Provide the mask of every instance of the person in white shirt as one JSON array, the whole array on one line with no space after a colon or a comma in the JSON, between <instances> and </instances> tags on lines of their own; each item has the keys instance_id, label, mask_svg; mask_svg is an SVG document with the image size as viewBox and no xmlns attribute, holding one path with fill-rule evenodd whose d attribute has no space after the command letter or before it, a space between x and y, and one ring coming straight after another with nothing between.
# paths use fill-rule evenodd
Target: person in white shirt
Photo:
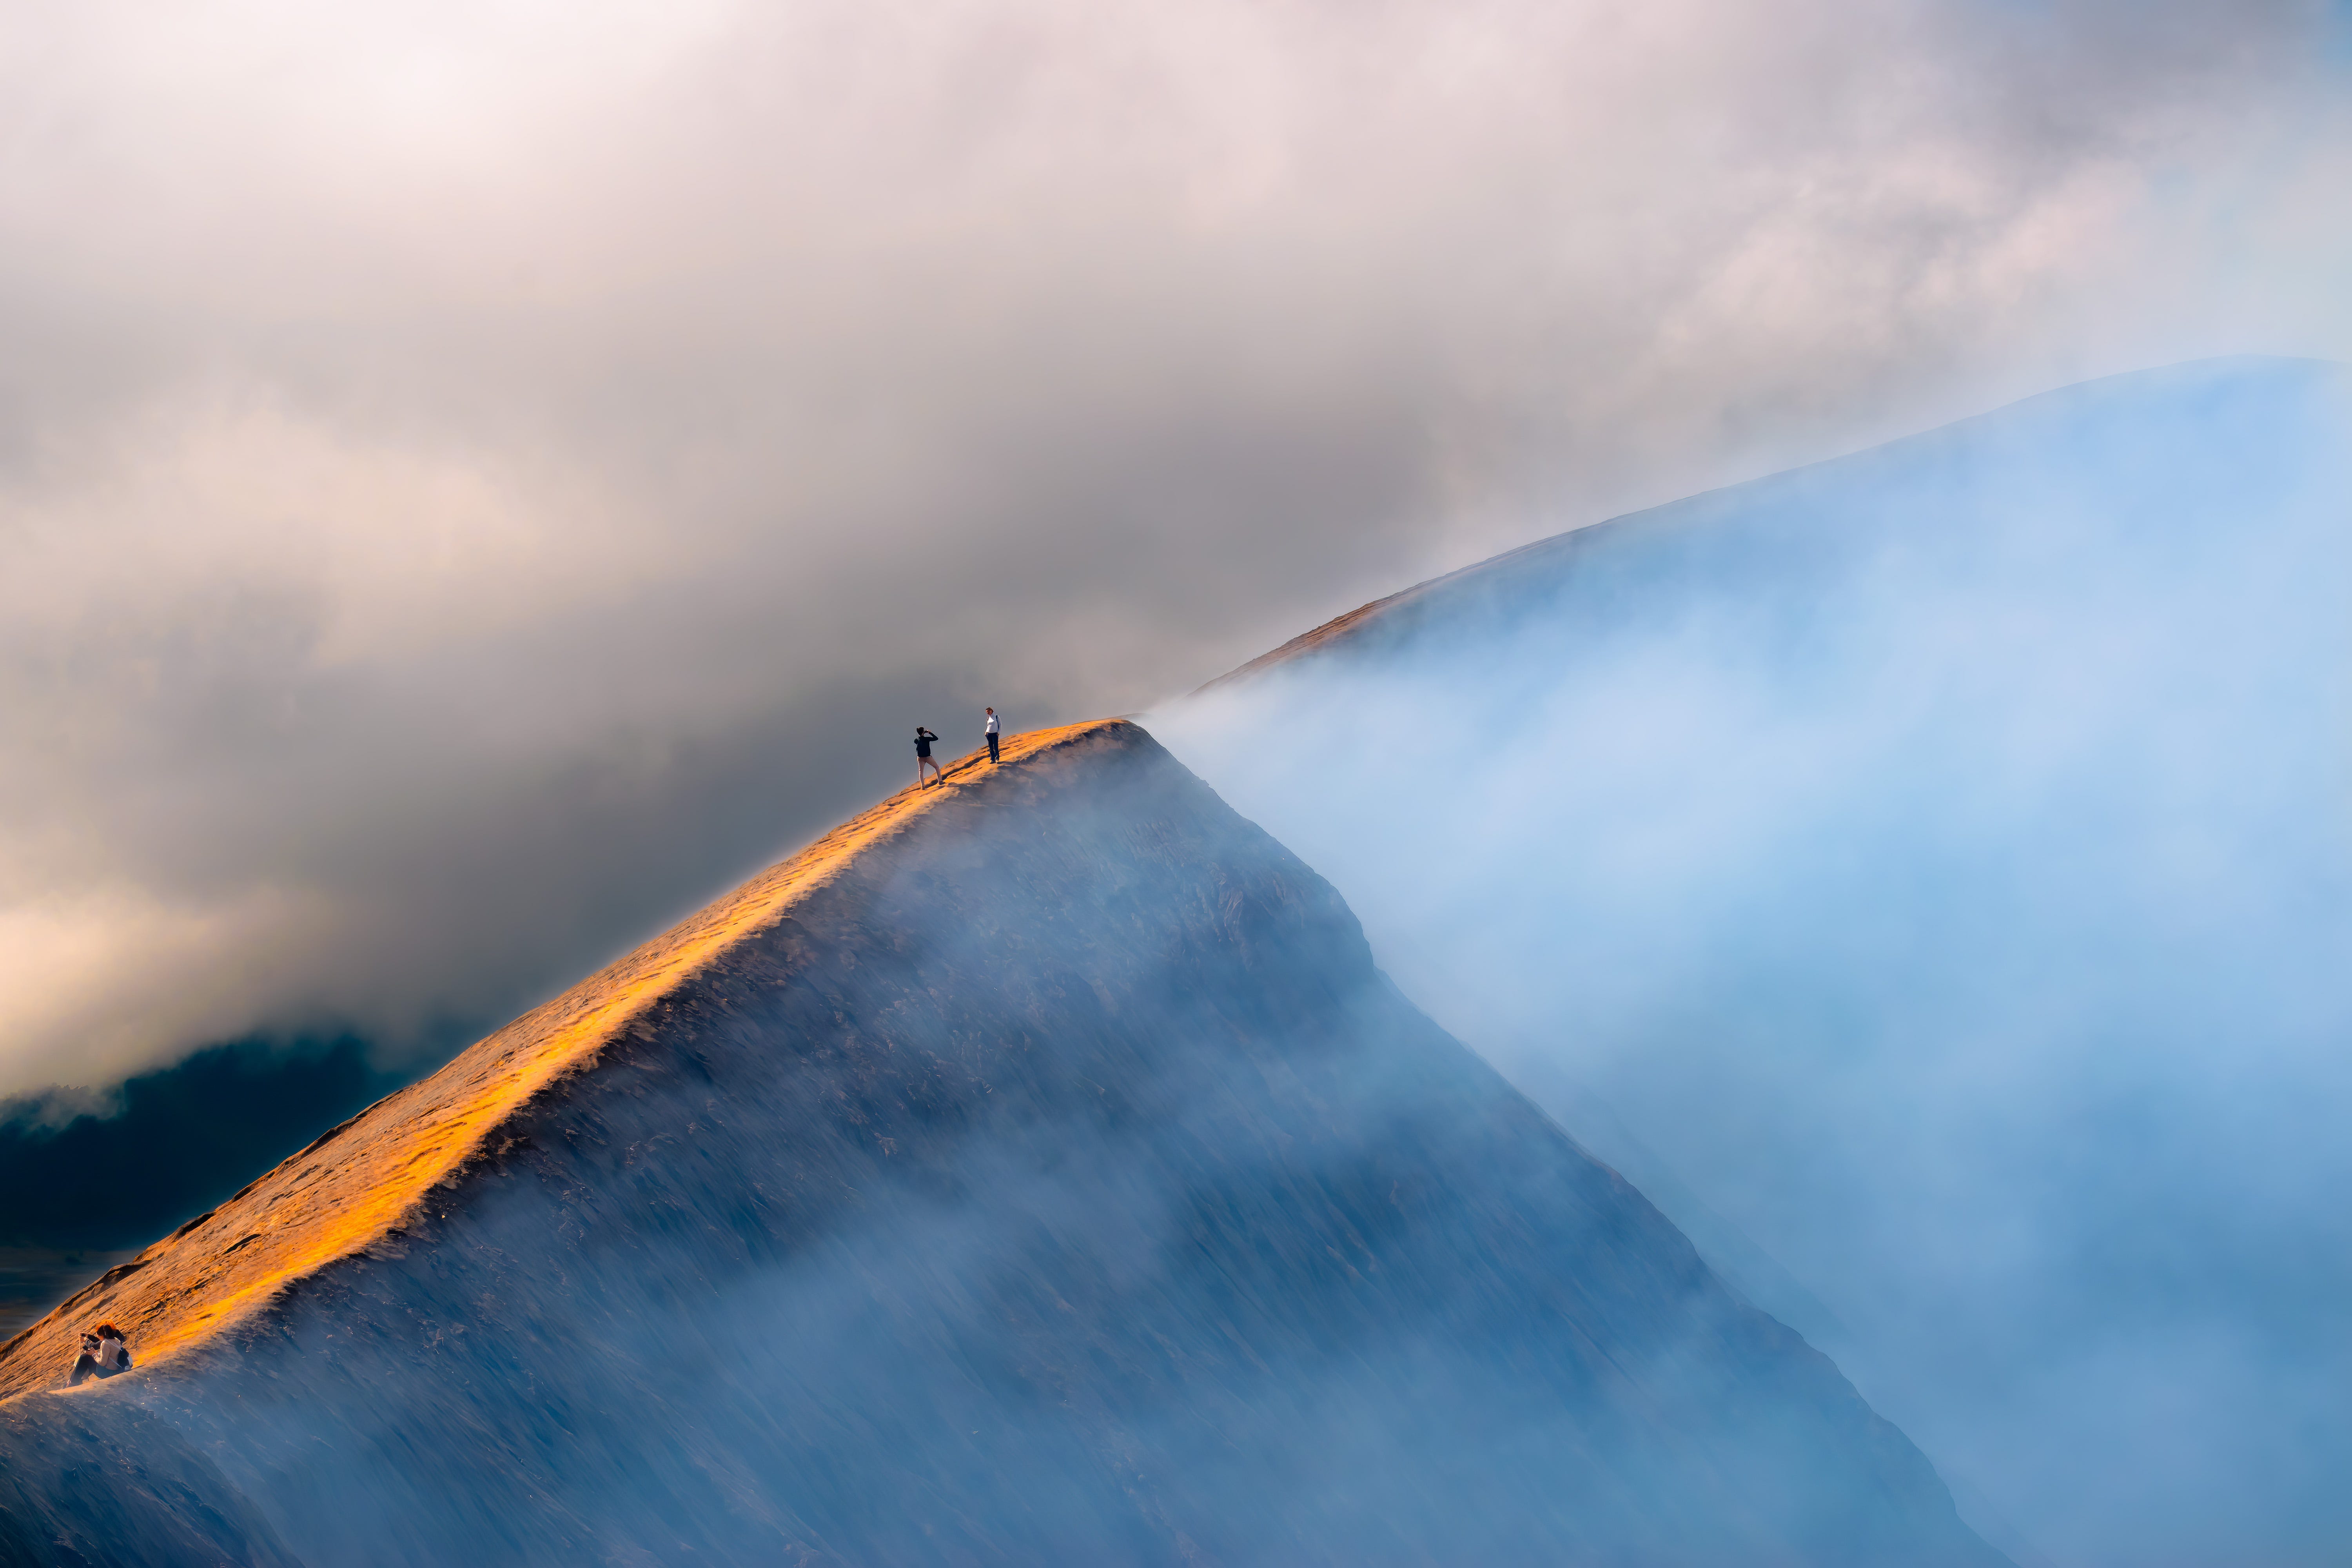
<instances>
[{"instance_id":1,"label":"person in white shirt","mask_svg":"<svg viewBox=\"0 0 2352 1568\"><path fill-rule=\"evenodd\" d=\"M985 731L986 742L991 763L996 763L1000 759L999 719L992 706L986 709Z\"/></svg>"}]
</instances>

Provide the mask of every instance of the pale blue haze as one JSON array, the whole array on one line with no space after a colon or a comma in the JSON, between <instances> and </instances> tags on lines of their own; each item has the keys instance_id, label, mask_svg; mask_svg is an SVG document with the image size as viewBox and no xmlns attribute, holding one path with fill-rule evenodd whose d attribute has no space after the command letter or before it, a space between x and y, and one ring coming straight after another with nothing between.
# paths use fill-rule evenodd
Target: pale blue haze
<instances>
[{"instance_id":1,"label":"pale blue haze","mask_svg":"<svg viewBox=\"0 0 2352 1568\"><path fill-rule=\"evenodd\" d=\"M1826 1348L1992 1521L2065 1564L2338 1562L2352 1533L2352 1349L2344 1331L2352 1289L2352 484L2346 373L2314 362L2230 360L2092 383L1865 454L1636 515L1487 586L1469 580L1395 636L1170 709L1153 722L1191 766L1340 886L1405 991L1572 1120L1596 1096L1649 1154L1827 1307Z\"/></svg>"}]
</instances>

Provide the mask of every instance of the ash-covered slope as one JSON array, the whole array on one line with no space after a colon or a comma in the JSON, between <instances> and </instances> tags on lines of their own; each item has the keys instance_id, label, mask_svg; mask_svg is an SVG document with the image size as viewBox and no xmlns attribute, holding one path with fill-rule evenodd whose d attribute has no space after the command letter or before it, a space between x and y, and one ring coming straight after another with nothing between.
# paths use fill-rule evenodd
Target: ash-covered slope
<instances>
[{"instance_id":1,"label":"ash-covered slope","mask_svg":"<svg viewBox=\"0 0 2352 1568\"><path fill-rule=\"evenodd\" d=\"M1327 885L1127 723L1029 737L941 792L899 797L306 1152L0 1357L16 1387L47 1379L74 1323L110 1314L157 1353L131 1379L0 1405L0 1465L124 1479L0 1514L0 1562L64 1540L115 1562L221 1557L309 1563L1252 1562L1991 1563L1916 1451L1795 1335L1727 1293L1662 1216L1405 1002L1375 968L1355 921Z\"/></svg>"}]
</instances>

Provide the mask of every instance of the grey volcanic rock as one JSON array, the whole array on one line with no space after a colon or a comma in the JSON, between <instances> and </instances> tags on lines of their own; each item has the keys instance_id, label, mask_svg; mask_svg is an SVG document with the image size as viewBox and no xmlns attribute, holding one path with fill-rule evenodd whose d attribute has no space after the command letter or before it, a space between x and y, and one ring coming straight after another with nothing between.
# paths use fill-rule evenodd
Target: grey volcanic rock
<instances>
[{"instance_id":1,"label":"grey volcanic rock","mask_svg":"<svg viewBox=\"0 0 2352 1568\"><path fill-rule=\"evenodd\" d=\"M218 1563L248 1568L292 1568L296 1563L258 1513L183 1432L134 1400L36 1396L0 1405L0 1568L38 1568L51 1564L133 1564L173 1568Z\"/></svg>"},{"instance_id":2,"label":"grey volcanic rock","mask_svg":"<svg viewBox=\"0 0 2352 1568\"><path fill-rule=\"evenodd\" d=\"M10 1402L0 1463L79 1445L100 1471L170 1471L139 1506L247 1560L358 1563L1484 1563L1992 1564L1923 1458L1799 1337L1728 1293L1658 1212L1411 1005L1375 967L1357 922L1328 886L1128 724L1107 724L963 781L647 1005L591 1059L509 1113L394 1233L297 1279L260 1310L111 1385ZM10 1508L0 1534L27 1562L57 1525ZM117 1504L86 1490L50 1506L88 1521Z\"/></svg>"}]
</instances>

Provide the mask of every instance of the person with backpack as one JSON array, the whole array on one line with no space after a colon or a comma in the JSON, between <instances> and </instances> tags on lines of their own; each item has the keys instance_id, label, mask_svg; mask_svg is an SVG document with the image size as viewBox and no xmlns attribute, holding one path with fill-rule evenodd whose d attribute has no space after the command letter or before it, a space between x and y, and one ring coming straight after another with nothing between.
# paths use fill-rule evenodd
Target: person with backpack
<instances>
[{"instance_id":1,"label":"person with backpack","mask_svg":"<svg viewBox=\"0 0 2352 1568\"><path fill-rule=\"evenodd\" d=\"M999 719L992 706L986 709L985 736L990 763L993 763L1000 762L1000 751Z\"/></svg>"},{"instance_id":2,"label":"person with backpack","mask_svg":"<svg viewBox=\"0 0 2352 1568\"><path fill-rule=\"evenodd\" d=\"M914 742L918 764L918 788L927 787L924 781L924 769L928 766L940 784L943 785L944 779L938 763L932 759L931 745L940 738L926 727L919 725L915 732Z\"/></svg>"},{"instance_id":3,"label":"person with backpack","mask_svg":"<svg viewBox=\"0 0 2352 1568\"><path fill-rule=\"evenodd\" d=\"M91 1375L102 1380L132 1370L133 1363L122 1331L109 1321L82 1335L81 1351L73 1366L68 1385L78 1386Z\"/></svg>"}]
</instances>

